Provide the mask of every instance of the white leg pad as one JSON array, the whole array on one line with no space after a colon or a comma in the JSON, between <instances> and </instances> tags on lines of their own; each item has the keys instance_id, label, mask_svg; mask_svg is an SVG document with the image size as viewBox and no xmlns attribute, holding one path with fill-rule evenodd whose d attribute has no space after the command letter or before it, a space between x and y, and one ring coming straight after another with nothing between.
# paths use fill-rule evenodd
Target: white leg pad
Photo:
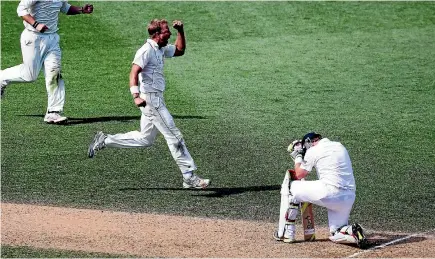
<instances>
[{"instance_id":1,"label":"white leg pad","mask_svg":"<svg viewBox=\"0 0 435 259\"><path fill-rule=\"evenodd\" d=\"M286 220L289 221L295 221L297 216L298 216L299 208L299 204L294 203L292 202L293 198L292 196L289 196L289 199L290 201L286 216Z\"/></svg>"},{"instance_id":2,"label":"white leg pad","mask_svg":"<svg viewBox=\"0 0 435 259\"><path fill-rule=\"evenodd\" d=\"M281 192L281 198L280 211L278 227L278 236L282 237L284 234L286 222L286 215L288 211L289 207L289 198L290 190L289 192L290 176L287 170L282 184L280 194Z\"/></svg>"}]
</instances>

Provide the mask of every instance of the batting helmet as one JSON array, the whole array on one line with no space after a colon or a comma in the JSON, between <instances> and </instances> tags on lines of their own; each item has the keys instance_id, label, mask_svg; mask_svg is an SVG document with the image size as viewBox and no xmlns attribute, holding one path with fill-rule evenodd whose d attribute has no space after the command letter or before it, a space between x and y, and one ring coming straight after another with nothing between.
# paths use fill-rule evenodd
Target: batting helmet
<instances>
[{"instance_id":1,"label":"batting helmet","mask_svg":"<svg viewBox=\"0 0 435 259\"><path fill-rule=\"evenodd\" d=\"M319 134L314 132L310 132L303 136L302 141L303 152L305 155L305 153L308 149L312 147L312 142L317 139L318 140L322 139L322 136Z\"/></svg>"}]
</instances>

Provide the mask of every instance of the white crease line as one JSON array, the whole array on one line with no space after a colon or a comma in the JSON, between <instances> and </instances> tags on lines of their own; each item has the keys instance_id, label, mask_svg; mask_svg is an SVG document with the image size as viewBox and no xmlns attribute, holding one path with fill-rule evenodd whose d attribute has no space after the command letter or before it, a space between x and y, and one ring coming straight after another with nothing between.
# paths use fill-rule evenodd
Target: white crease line
<instances>
[{"instance_id":1,"label":"white crease line","mask_svg":"<svg viewBox=\"0 0 435 259\"><path fill-rule=\"evenodd\" d=\"M385 247L402 241L416 236L423 236L434 231L435 231L435 229L422 233L417 233L401 238L382 244L360 252L355 253L345 258L350 258L355 257L361 254L365 253L370 252L377 249L381 249Z\"/></svg>"}]
</instances>

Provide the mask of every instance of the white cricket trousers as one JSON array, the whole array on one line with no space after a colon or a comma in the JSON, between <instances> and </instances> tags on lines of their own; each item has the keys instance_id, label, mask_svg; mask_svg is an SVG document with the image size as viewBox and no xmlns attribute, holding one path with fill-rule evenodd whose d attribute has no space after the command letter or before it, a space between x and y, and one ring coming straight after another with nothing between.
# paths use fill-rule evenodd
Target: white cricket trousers
<instances>
[{"instance_id":1,"label":"white cricket trousers","mask_svg":"<svg viewBox=\"0 0 435 259\"><path fill-rule=\"evenodd\" d=\"M166 141L173 158L178 166L182 173L184 173L196 170L195 164L189 152L188 151L180 131L175 125L173 118L166 107L162 93L147 93L140 96L142 99L146 100L146 107L140 107L141 113L140 131L133 131L126 133L111 135L107 135L105 142L106 147L130 148L141 147L148 147L152 146L156 138L158 132L162 133Z\"/></svg>"},{"instance_id":2,"label":"white cricket trousers","mask_svg":"<svg viewBox=\"0 0 435 259\"><path fill-rule=\"evenodd\" d=\"M3 70L0 77L1 81L5 80L6 84L17 82L32 82L36 80L43 66L44 66L44 70L47 94L48 94L48 102L47 111L63 111L65 99L65 87L64 82L61 76L61 50L59 44L60 36L56 33L52 33L46 34L33 32L26 29L22 32L20 40L22 53L23 63L19 65Z\"/></svg>"},{"instance_id":3,"label":"white cricket trousers","mask_svg":"<svg viewBox=\"0 0 435 259\"><path fill-rule=\"evenodd\" d=\"M348 224L349 217L355 198L355 190L349 190L343 189L324 183L320 180L314 181L291 181L290 191L291 195L299 202L309 202L313 204L327 208L330 232L335 232L340 227Z\"/></svg>"}]
</instances>

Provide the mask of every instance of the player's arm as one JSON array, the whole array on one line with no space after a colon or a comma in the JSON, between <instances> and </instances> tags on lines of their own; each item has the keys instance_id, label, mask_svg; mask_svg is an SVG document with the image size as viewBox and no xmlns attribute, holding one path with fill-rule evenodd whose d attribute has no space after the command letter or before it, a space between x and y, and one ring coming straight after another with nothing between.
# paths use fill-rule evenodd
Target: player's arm
<instances>
[{"instance_id":1,"label":"player's arm","mask_svg":"<svg viewBox=\"0 0 435 259\"><path fill-rule=\"evenodd\" d=\"M289 145L288 149L287 149L295 163L294 170L291 170L291 176L292 180L299 180L304 178L308 175L309 171L301 167L302 163L304 163L303 156L302 140L295 140Z\"/></svg>"},{"instance_id":2,"label":"player's arm","mask_svg":"<svg viewBox=\"0 0 435 259\"><path fill-rule=\"evenodd\" d=\"M47 30L50 29L44 24L40 23L34 19L34 18L30 13L30 8L35 4L36 0L21 0L19 4L17 10L17 14L26 22L31 25L38 31L42 33Z\"/></svg>"},{"instance_id":3,"label":"player's arm","mask_svg":"<svg viewBox=\"0 0 435 259\"><path fill-rule=\"evenodd\" d=\"M66 14L69 15L86 14L91 14L93 11L93 5L89 4L85 4L82 8L82 6L73 6L71 5L68 10Z\"/></svg>"},{"instance_id":4,"label":"player's arm","mask_svg":"<svg viewBox=\"0 0 435 259\"><path fill-rule=\"evenodd\" d=\"M305 178L308 174L310 172L302 168L301 167L302 162L298 163L295 160L295 167L294 172L295 170L295 176L297 180L298 180ZM301 158L302 160L302 157Z\"/></svg>"},{"instance_id":5,"label":"player's arm","mask_svg":"<svg viewBox=\"0 0 435 259\"><path fill-rule=\"evenodd\" d=\"M27 15L21 16L22 19L31 25L38 31L42 33L49 29L45 24L40 23L34 19L34 17L29 14L25 14Z\"/></svg>"},{"instance_id":6,"label":"player's arm","mask_svg":"<svg viewBox=\"0 0 435 259\"><path fill-rule=\"evenodd\" d=\"M141 99L140 97L140 93L138 83L139 79L139 74L142 70L142 69L139 65L135 64L133 64L131 69L130 76L130 91L132 95L134 102L137 107L145 106L146 104L145 100Z\"/></svg>"},{"instance_id":7,"label":"player's arm","mask_svg":"<svg viewBox=\"0 0 435 259\"><path fill-rule=\"evenodd\" d=\"M312 170L314 166L315 162L315 158L312 152L311 151L313 150L307 150L304 155L300 154L296 156L294 160L295 164L295 175L298 179L302 179L306 177Z\"/></svg>"},{"instance_id":8,"label":"player's arm","mask_svg":"<svg viewBox=\"0 0 435 259\"><path fill-rule=\"evenodd\" d=\"M177 36L176 40L174 44L176 49L175 50L174 56L180 56L184 55L186 46L186 42L184 32L184 26L182 22L177 20L173 22L173 28L177 30Z\"/></svg>"}]
</instances>

